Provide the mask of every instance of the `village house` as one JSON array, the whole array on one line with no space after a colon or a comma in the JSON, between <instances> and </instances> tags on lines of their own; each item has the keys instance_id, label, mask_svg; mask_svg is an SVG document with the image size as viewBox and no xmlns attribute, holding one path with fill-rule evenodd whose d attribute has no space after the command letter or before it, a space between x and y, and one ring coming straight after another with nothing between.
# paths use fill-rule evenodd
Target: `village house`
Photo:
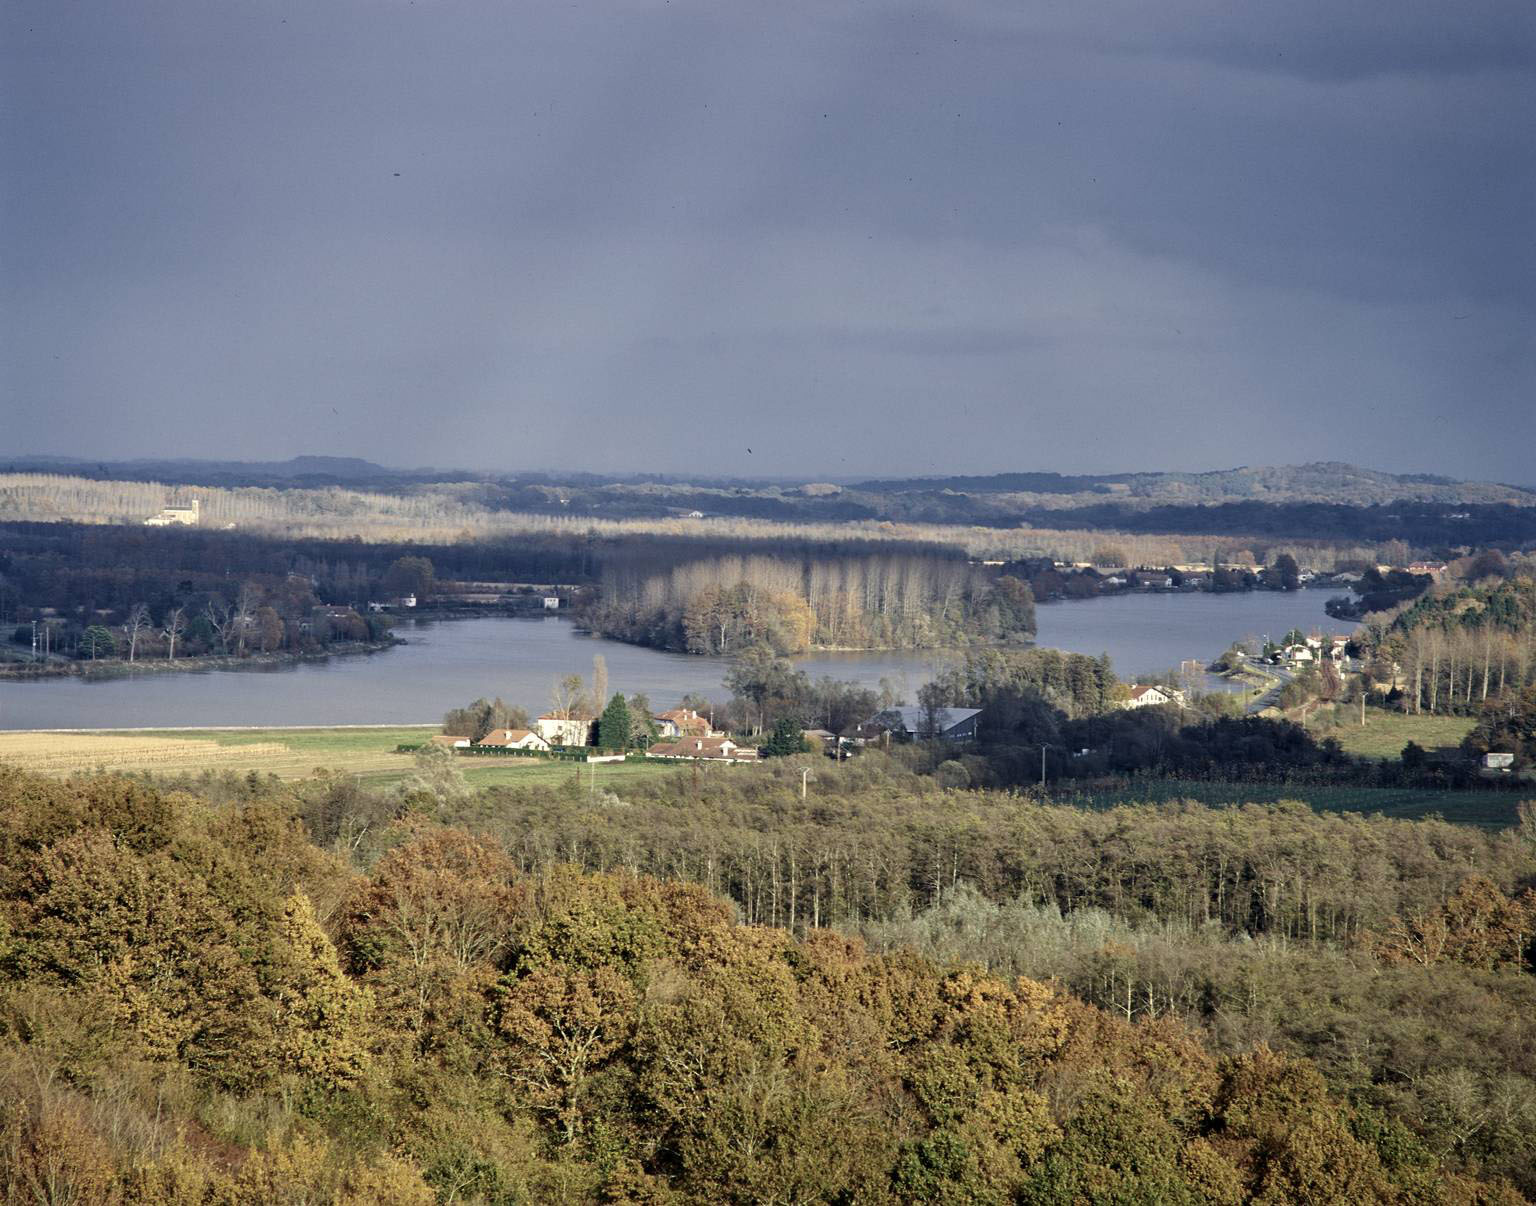
<instances>
[{"instance_id":1,"label":"village house","mask_svg":"<svg viewBox=\"0 0 1536 1206\"><path fill-rule=\"evenodd\" d=\"M466 737L442 734L438 734L429 738L428 744L453 749L459 749L468 748L472 742Z\"/></svg>"},{"instance_id":2,"label":"village house","mask_svg":"<svg viewBox=\"0 0 1536 1206\"><path fill-rule=\"evenodd\" d=\"M853 742L860 745L884 738L888 734L904 740L930 736L949 741L964 741L975 740L979 723L980 709L938 708L930 718L927 708L914 706L902 706L888 709L855 728Z\"/></svg>"},{"instance_id":3,"label":"village house","mask_svg":"<svg viewBox=\"0 0 1536 1206\"><path fill-rule=\"evenodd\" d=\"M480 740L479 745L510 749L533 750L547 752L551 747L550 742L538 733L527 729L497 729L487 734Z\"/></svg>"},{"instance_id":4,"label":"village house","mask_svg":"<svg viewBox=\"0 0 1536 1206\"><path fill-rule=\"evenodd\" d=\"M659 737L672 740L682 737L702 737L719 736L708 720L693 709L678 708L658 714L654 718Z\"/></svg>"},{"instance_id":5,"label":"village house","mask_svg":"<svg viewBox=\"0 0 1536 1206\"><path fill-rule=\"evenodd\" d=\"M550 713L539 716L535 722L537 734L548 746L585 747L589 745L593 720L592 716L576 713L565 715Z\"/></svg>"},{"instance_id":6,"label":"village house","mask_svg":"<svg viewBox=\"0 0 1536 1206\"><path fill-rule=\"evenodd\" d=\"M1122 708L1129 709L1170 704L1175 704L1182 707L1184 702L1183 693L1177 689L1165 687L1154 684L1136 684L1131 686L1129 697L1123 702Z\"/></svg>"},{"instance_id":7,"label":"village house","mask_svg":"<svg viewBox=\"0 0 1536 1206\"><path fill-rule=\"evenodd\" d=\"M655 744L648 749L647 755L654 758L675 759L711 760L737 762L758 760L759 752L756 747L742 746L728 737L718 736L687 737L676 742Z\"/></svg>"}]
</instances>

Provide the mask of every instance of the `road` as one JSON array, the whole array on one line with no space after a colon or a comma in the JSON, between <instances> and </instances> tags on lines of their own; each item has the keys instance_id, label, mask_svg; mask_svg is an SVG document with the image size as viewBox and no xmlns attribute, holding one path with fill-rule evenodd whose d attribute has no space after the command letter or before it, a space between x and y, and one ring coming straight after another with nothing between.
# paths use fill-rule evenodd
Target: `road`
<instances>
[{"instance_id":1,"label":"road","mask_svg":"<svg viewBox=\"0 0 1536 1206\"><path fill-rule=\"evenodd\" d=\"M1271 686L1250 701L1246 708L1246 714L1255 715L1270 707L1277 707L1279 694L1287 684L1294 680L1295 675L1289 671L1255 658L1247 659L1247 668L1273 681Z\"/></svg>"}]
</instances>

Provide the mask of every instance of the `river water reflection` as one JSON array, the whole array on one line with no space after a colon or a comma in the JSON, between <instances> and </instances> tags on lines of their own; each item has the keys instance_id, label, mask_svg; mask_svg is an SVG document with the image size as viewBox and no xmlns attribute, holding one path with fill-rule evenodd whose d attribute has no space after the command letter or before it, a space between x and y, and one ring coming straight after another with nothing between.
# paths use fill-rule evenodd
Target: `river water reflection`
<instances>
[{"instance_id":1,"label":"river water reflection","mask_svg":"<svg viewBox=\"0 0 1536 1206\"><path fill-rule=\"evenodd\" d=\"M728 662L640 648L586 635L562 619L493 618L407 624L400 631L409 644L378 654L254 670L139 675L102 681L67 679L0 683L0 729L427 723L476 696L500 696L537 712L547 706L553 679L572 672L590 676L593 654L605 656L611 689L646 693L657 708L672 706L687 691L718 695ZM1040 644L1093 655L1107 652L1121 677L1175 666L1185 657L1209 660L1241 637L1279 636L1292 627L1342 633L1351 627L1325 616L1323 591L1290 593L1142 595L1043 605L1038 609ZM926 653L823 654L798 662L805 672L876 685L889 678L906 697L957 655Z\"/></svg>"}]
</instances>

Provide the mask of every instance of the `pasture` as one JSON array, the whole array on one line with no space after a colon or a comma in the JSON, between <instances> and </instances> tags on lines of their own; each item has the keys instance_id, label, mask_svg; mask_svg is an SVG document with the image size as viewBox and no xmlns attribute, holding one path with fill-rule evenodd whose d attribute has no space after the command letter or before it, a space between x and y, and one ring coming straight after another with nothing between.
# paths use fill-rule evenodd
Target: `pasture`
<instances>
[{"instance_id":1,"label":"pasture","mask_svg":"<svg viewBox=\"0 0 1536 1206\"><path fill-rule=\"evenodd\" d=\"M304 778L321 768L357 775L368 781L389 782L412 771L411 758L394 752L398 743L418 741L435 730L429 727L179 730L128 732L61 732L25 731L0 733L0 760L45 774L88 773L99 769L167 774L195 774L203 770L269 773L285 779Z\"/></svg>"},{"instance_id":2,"label":"pasture","mask_svg":"<svg viewBox=\"0 0 1536 1206\"><path fill-rule=\"evenodd\" d=\"M1428 751L1457 748L1475 724L1471 717L1412 715L1373 708L1366 709L1366 726L1360 727L1358 710L1345 706L1328 716L1333 723L1319 723L1322 713L1308 724L1316 737L1336 739L1345 751L1359 757L1397 759L1410 740Z\"/></svg>"}]
</instances>

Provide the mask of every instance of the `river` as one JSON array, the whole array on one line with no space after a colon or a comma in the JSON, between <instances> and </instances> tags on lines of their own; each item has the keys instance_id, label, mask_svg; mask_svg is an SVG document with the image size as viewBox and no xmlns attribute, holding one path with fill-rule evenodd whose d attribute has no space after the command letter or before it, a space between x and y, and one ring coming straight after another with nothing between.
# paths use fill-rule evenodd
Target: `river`
<instances>
[{"instance_id":1,"label":"river","mask_svg":"<svg viewBox=\"0 0 1536 1206\"><path fill-rule=\"evenodd\" d=\"M687 691L721 696L727 661L667 653L593 637L554 617L473 619L404 624L398 632L409 643L380 653L250 670L138 675L100 680L73 678L0 682L0 729L231 726L427 723L478 696L498 696L537 713L547 707L553 680L571 673L590 676L594 654L604 655L612 691L644 692L658 709L672 706ZM1291 628L1345 633L1352 625L1330 619L1324 611L1325 591L1129 595L1040 605L1038 643L1082 654L1108 653L1121 678L1177 666L1185 658L1212 659L1239 638L1281 635ZM876 687L888 678L906 698L957 654L925 653L820 654L797 663L813 677L827 675Z\"/></svg>"}]
</instances>

